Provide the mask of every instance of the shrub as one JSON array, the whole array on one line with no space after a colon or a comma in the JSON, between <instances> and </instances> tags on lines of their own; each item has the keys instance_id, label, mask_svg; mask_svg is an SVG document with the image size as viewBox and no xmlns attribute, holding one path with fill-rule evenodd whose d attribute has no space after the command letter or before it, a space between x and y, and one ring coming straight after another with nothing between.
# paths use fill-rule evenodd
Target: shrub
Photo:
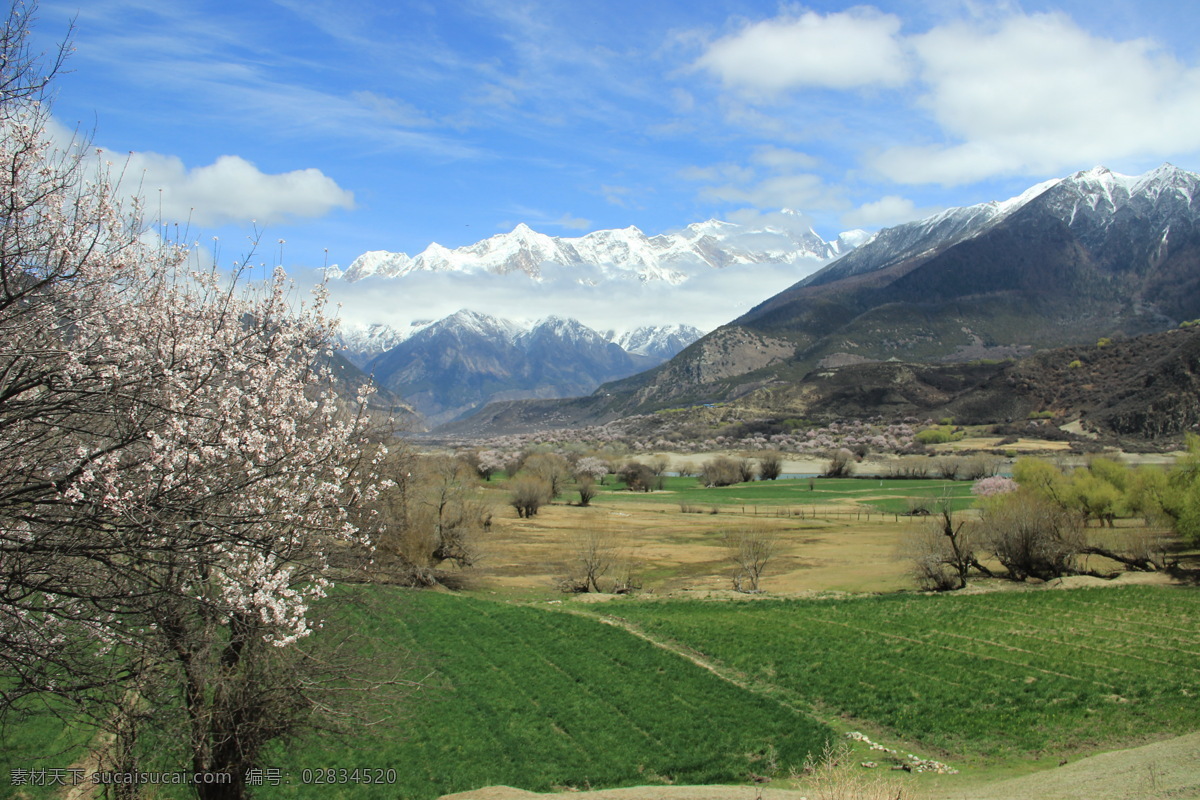
<instances>
[{"instance_id":1,"label":"shrub","mask_svg":"<svg viewBox=\"0 0 1200 800\"><path fill-rule=\"evenodd\" d=\"M661 488L663 479L655 474L651 467L638 461L629 461L618 473L618 477L626 486L629 491L636 491L649 492L657 488Z\"/></svg>"},{"instance_id":2,"label":"shrub","mask_svg":"<svg viewBox=\"0 0 1200 800\"><path fill-rule=\"evenodd\" d=\"M824 476L832 478L848 477L853 473L855 462L854 454L846 448L842 448L835 452L825 470Z\"/></svg>"},{"instance_id":3,"label":"shrub","mask_svg":"<svg viewBox=\"0 0 1200 800\"><path fill-rule=\"evenodd\" d=\"M940 428L930 428L919 432L915 435L914 439L921 444L925 445L942 444L953 441L953 436L950 431Z\"/></svg>"},{"instance_id":4,"label":"shrub","mask_svg":"<svg viewBox=\"0 0 1200 800\"><path fill-rule=\"evenodd\" d=\"M724 456L719 456L703 463L699 477L702 484L707 487L715 487L733 485L742 481L742 471L740 465L732 459Z\"/></svg>"},{"instance_id":5,"label":"shrub","mask_svg":"<svg viewBox=\"0 0 1200 800\"><path fill-rule=\"evenodd\" d=\"M773 451L762 454L759 458L759 474L761 480L775 480L779 478L783 468L783 455L777 451Z\"/></svg>"},{"instance_id":6,"label":"shrub","mask_svg":"<svg viewBox=\"0 0 1200 800\"><path fill-rule=\"evenodd\" d=\"M550 501L551 497L551 490L549 484L544 480L536 477L522 476L510 482L510 495L509 504L515 508L520 518L530 518L538 513L540 506Z\"/></svg>"}]
</instances>

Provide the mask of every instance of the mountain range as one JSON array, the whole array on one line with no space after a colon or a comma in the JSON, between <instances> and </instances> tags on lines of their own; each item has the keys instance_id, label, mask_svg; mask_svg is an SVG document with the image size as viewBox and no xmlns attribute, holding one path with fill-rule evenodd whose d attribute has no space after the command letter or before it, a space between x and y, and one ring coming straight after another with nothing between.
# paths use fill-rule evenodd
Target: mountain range
<instances>
[{"instance_id":1,"label":"mountain range","mask_svg":"<svg viewBox=\"0 0 1200 800\"><path fill-rule=\"evenodd\" d=\"M1092 344L1171 329L1200 315L1200 175L1166 164L1141 176L1126 176L1098 167L1037 185L1009 200L947 210L933 217L882 230L853 250L705 336L655 369L601 386L592 396L529 409L491 409L490 415L532 425L538 415L579 424L667 407L719 401L766 392L793 393L822 375L874 362L947 363L1022 357L1049 348Z\"/></svg>"},{"instance_id":2,"label":"mountain range","mask_svg":"<svg viewBox=\"0 0 1200 800\"><path fill-rule=\"evenodd\" d=\"M606 394L629 394L631 406L646 407L693 399L727 399L777 381L795 381L812 370L871 361L948 361L1021 355L1040 349L1163 330L1200 314L1200 176L1167 164L1141 176L1124 176L1099 167L1038 185L1010 200L952 209L929 218L880 231L862 245L709 334L657 369L603 389Z\"/></svg>"},{"instance_id":3,"label":"mountain range","mask_svg":"<svg viewBox=\"0 0 1200 800\"><path fill-rule=\"evenodd\" d=\"M813 268L853 249L870 235L860 230L846 231L832 241L825 241L809 227L800 213L785 209L774 216L774 224L751 226L716 220L690 224L681 231L650 236L635 227L596 231L580 237L556 237L536 232L522 222L511 231L453 250L433 242L417 256L381 250L361 254L344 270L331 268L329 276L352 282L368 277L400 278L416 272L487 272L504 275L513 274L540 280L547 266L567 268L578 282L596 285L611 281L667 282L678 286L698 269L721 268L736 264L804 264Z\"/></svg>"},{"instance_id":4,"label":"mountain range","mask_svg":"<svg viewBox=\"0 0 1200 800\"><path fill-rule=\"evenodd\" d=\"M373 375L376 383L410 403L433 426L474 411L492 400L563 397L589 393L605 381L624 377L661 363L701 336L701 330L681 325L643 327L618 335L611 331L602 334L573 319L551 316L529 326L465 309L442 319L401 332L378 324L341 333L347 359Z\"/></svg>"}]
</instances>

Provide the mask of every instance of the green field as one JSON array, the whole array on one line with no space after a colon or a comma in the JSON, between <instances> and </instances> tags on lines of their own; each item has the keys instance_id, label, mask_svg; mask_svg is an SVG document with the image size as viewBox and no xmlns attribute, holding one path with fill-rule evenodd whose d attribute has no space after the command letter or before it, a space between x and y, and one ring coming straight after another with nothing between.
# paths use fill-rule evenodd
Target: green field
<instances>
[{"instance_id":1,"label":"green field","mask_svg":"<svg viewBox=\"0 0 1200 800\"><path fill-rule=\"evenodd\" d=\"M831 735L828 728L794 709L730 684L681 657L588 616L447 595L372 588L376 603L341 621L398 654L408 647L420 656L411 675L428 676L425 690L406 701L401 723L349 739L313 739L276 755L276 765L291 773L293 786L272 788L273 795L328 797L330 786L295 786L304 768L395 768L400 782L394 786L356 787L353 797L421 799L497 783L548 792L556 787L618 786L668 782L699 783L744 782L753 770L763 771L762 757L772 749L781 765L800 764Z\"/></svg>"},{"instance_id":2,"label":"green field","mask_svg":"<svg viewBox=\"0 0 1200 800\"><path fill-rule=\"evenodd\" d=\"M899 595L833 600L764 601L749 603L689 602L626 603L605 610L637 624L653 636L681 643L757 680L779 687L791 701L880 726L890 735L933 748L955 758L990 759L1026 758L1115 746L1163 734L1193 731L1200 720L1200 595L1189 589L1129 587L934 597Z\"/></svg>"},{"instance_id":3,"label":"green field","mask_svg":"<svg viewBox=\"0 0 1200 800\"><path fill-rule=\"evenodd\" d=\"M740 505L785 508L789 507L830 506L859 503L864 507L889 513L902 513L909 510L908 499L919 497L934 501L947 496L956 510L971 506L975 498L970 493L973 482L965 481L889 479L885 478L838 479L816 478L810 483L809 478L751 482L722 487L706 488L693 477L668 477L664 479L664 490L655 492L630 492L610 475L608 484L599 488L602 492L591 502L602 503L606 497L645 503L683 503L701 506L723 506Z\"/></svg>"},{"instance_id":4,"label":"green field","mask_svg":"<svg viewBox=\"0 0 1200 800\"><path fill-rule=\"evenodd\" d=\"M708 601L620 599L592 606L572 602L524 605L466 596L374 587L341 587L338 596L358 598L362 604L332 608L328 627L356 631L365 657L385 676L402 667L406 678L421 678L425 688L390 705L386 691L366 697L372 704L347 734L313 734L274 749L262 766L280 769L292 782L260 791L270 797L436 798L441 794L500 784L541 791L664 783L741 783L767 772L771 753L781 778L836 731L859 728L889 746L950 762L968 780L1034 760L1078 755L1195 730L1200 719L1200 594L1193 589L1140 586L939 596L903 594L794 600ZM396 784L339 786L303 782L304 769L395 769ZM5 748L39 735L36 749L64 739L45 725L35 731L8 730ZM655 646L622 626L630 624L664 646ZM368 728L367 719L392 715L391 722ZM671 650L703 660L716 670L705 669ZM19 766L37 766L27 747ZM0 796L19 796L3 785Z\"/></svg>"}]
</instances>

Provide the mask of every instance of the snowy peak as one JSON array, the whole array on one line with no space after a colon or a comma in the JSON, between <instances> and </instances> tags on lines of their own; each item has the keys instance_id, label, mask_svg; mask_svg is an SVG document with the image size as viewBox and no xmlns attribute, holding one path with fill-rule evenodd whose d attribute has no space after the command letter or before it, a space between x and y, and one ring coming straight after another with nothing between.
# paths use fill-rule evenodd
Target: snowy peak
<instances>
[{"instance_id":1,"label":"snowy peak","mask_svg":"<svg viewBox=\"0 0 1200 800\"><path fill-rule=\"evenodd\" d=\"M679 347L661 353L632 353L575 319L549 315L528 327L506 320L465 309L426 325L415 334L372 359L368 367L382 386L403 396L435 425L472 411L491 400L582 395L590 393L603 382L625 377L654 365L677 353ZM645 329L647 341L656 338L653 329ZM683 331L685 326L666 326Z\"/></svg>"},{"instance_id":2,"label":"snowy peak","mask_svg":"<svg viewBox=\"0 0 1200 800\"><path fill-rule=\"evenodd\" d=\"M461 309L453 314L427 326L421 333L431 336L450 333L458 337L465 335L489 339L495 341L512 342L525 331L522 327L511 321L467 309Z\"/></svg>"},{"instance_id":3,"label":"snowy peak","mask_svg":"<svg viewBox=\"0 0 1200 800\"><path fill-rule=\"evenodd\" d=\"M1101 166L1039 183L1011 199L949 209L930 217L879 231L848 253L802 281L800 285L817 285L886 268L912 258L922 257L978 236L1020 213L1047 213L1065 223L1091 246L1103 246L1114 223L1130 216L1165 234L1173 219L1190 214L1193 198L1200 194L1200 176L1167 163L1141 176L1125 176Z\"/></svg>"},{"instance_id":4,"label":"snowy peak","mask_svg":"<svg viewBox=\"0 0 1200 800\"><path fill-rule=\"evenodd\" d=\"M388 251L369 251L359 256L343 271L331 271L331 275L351 282L372 276L392 278L420 271L490 272L498 274L521 273L535 280L543 279L543 266L551 264L574 269L582 283L596 283L611 279L632 279L680 284L688 279L689 272L699 268L720 268L733 264L776 263L806 263L815 267L847 251L854 237L827 243L803 222L803 215L786 209L774 216L786 219L785 224L750 226L716 220L690 224L679 232L648 236L635 226L597 231L573 238L548 236L520 223L512 230L454 250L433 243L415 257Z\"/></svg>"},{"instance_id":5,"label":"snowy peak","mask_svg":"<svg viewBox=\"0 0 1200 800\"><path fill-rule=\"evenodd\" d=\"M609 338L627 352L635 354L664 359L670 358L703 336L703 331L688 325L643 326L619 335L609 334Z\"/></svg>"},{"instance_id":6,"label":"snowy peak","mask_svg":"<svg viewBox=\"0 0 1200 800\"><path fill-rule=\"evenodd\" d=\"M1127 217L1144 220L1147 225L1163 231L1181 214L1189 214L1195 197L1200 190L1200 176L1167 163L1140 176L1121 175L1101 166L1073 174L1059 182L1035 201L1086 237L1093 239L1113 224Z\"/></svg>"}]
</instances>

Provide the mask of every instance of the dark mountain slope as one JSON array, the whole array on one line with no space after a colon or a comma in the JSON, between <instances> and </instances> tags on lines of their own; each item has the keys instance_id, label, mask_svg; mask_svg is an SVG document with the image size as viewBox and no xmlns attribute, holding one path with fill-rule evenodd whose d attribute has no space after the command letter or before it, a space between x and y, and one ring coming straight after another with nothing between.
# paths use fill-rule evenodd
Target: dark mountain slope
<instances>
[{"instance_id":1,"label":"dark mountain slope","mask_svg":"<svg viewBox=\"0 0 1200 800\"><path fill-rule=\"evenodd\" d=\"M662 367L602 390L627 393L629 410L701 400L729 399L777 381L794 381L821 365L868 361L932 361L1019 354L1033 349L1084 343L1115 334L1133 335L1165 329L1200 315L1200 202L1200 176L1166 165L1135 179L1098 168L1034 188L1015 200L948 211L936 217L883 231L864 245L692 345Z\"/></svg>"}]
</instances>

